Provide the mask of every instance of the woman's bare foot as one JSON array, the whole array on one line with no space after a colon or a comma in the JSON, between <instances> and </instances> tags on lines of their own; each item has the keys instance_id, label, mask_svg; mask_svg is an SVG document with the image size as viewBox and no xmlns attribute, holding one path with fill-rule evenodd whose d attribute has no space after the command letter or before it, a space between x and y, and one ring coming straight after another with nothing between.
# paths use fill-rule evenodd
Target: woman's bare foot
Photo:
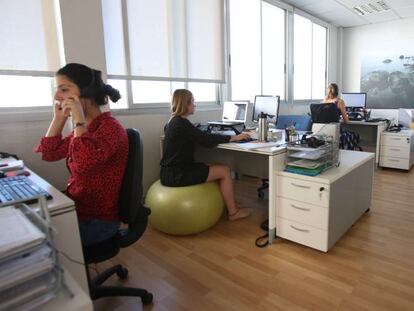
<instances>
[{"instance_id":1,"label":"woman's bare foot","mask_svg":"<svg viewBox=\"0 0 414 311\"><path fill-rule=\"evenodd\" d=\"M231 214L228 215L229 220L232 221L248 217L251 213L251 208L239 208L235 213Z\"/></svg>"}]
</instances>

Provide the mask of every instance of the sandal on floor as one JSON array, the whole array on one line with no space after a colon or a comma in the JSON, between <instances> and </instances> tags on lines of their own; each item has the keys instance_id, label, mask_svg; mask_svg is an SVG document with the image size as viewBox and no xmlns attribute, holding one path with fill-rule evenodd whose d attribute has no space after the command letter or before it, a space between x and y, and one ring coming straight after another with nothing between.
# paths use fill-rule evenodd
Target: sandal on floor
<instances>
[{"instance_id":1,"label":"sandal on floor","mask_svg":"<svg viewBox=\"0 0 414 311\"><path fill-rule=\"evenodd\" d=\"M251 208L239 208L235 213L231 214L228 215L228 219L231 221L232 221L248 217L251 213L252 212Z\"/></svg>"}]
</instances>

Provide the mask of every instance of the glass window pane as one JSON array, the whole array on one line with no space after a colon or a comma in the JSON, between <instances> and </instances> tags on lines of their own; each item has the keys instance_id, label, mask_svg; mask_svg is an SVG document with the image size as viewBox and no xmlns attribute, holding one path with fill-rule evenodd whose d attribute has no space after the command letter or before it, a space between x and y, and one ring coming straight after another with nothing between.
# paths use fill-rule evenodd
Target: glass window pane
<instances>
[{"instance_id":1,"label":"glass window pane","mask_svg":"<svg viewBox=\"0 0 414 311\"><path fill-rule=\"evenodd\" d=\"M127 6L128 20L129 42L131 53L131 75L168 77L170 72L169 59L169 26L169 20L168 7L165 0L154 0L150 1L144 0L127 0Z\"/></svg>"},{"instance_id":2,"label":"glass window pane","mask_svg":"<svg viewBox=\"0 0 414 311\"><path fill-rule=\"evenodd\" d=\"M312 81L312 23L310 20L295 14L294 17L294 87L294 100L306 99L311 99Z\"/></svg>"},{"instance_id":3,"label":"glass window pane","mask_svg":"<svg viewBox=\"0 0 414 311\"><path fill-rule=\"evenodd\" d=\"M326 28L316 24L313 24L313 47L312 76L312 99L324 99L326 80L326 58L327 36L327 30Z\"/></svg>"},{"instance_id":4,"label":"glass window pane","mask_svg":"<svg viewBox=\"0 0 414 311\"><path fill-rule=\"evenodd\" d=\"M188 88L193 94L194 98L196 102L210 102L214 101L215 102L217 101L216 94L216 84L212 83L188 83Z\"/></svg>"},{"instance_id":5,"label":"glass window pane","mask_svg":"<svg viewBox=\"0 0 414 311\"><path fill-rule=\"evenodd\" d=\"M16 1L0 0L0 69L55 71L60 68L59 50L58 46L57 31L54 8L54 1L32 0L22 0Z\"/></svg>"},{"instance_id":6,"label":"glass window pane","mask_svg":"<svg viewBox=\"0 0 414 311\"><path fill-rule=\"evenodd\" d=\"M121 1L119 0L102 0L102 13L103 17L105 52L107 68L107 73L115 75L127 74L126 69L124 45L123 28Z\"/></svg>"},{"instance_id":7,"label":"glass window pane","mask_svg":"<svg viewBox=\"0 0 414 311\"><path fill-rule=\"evenodd\" d=\"M1 93L0 107L20 107L43 106L51 106L54 101L52 94L52 86L55 78L47 77L39 77L17 76L6 76L0 75L0 95Z\"/></svg>"},{"instance_id":8,"label":"glass window pane","mask_svg":"<svg viewBox=\"0 0 414 311\"><path fill-rule=\"evenodd\" d=\"M254 96L261 93L261 60L260 37L260 0L230 0L230 35L231 71L231 100L240 100L245 99L254 100Z\"/></svg>"},{"instance_id":9,"label":"glass window pane","mask_svg":"<svg viewBox=\"0 0 414 311\"><path fill-rule=\"evenodd\" d=\"M181 89L185 86L184 82L175 82L153 81L132 81L133 104L160 103L170 103L172 94L175 89Z\"/></svg>"},{"instance_id":10,"label":"glass window pane","mask_svg":"<svg viewBox=\"0 0 414 311\"><path fill-rule=\"evenodd\" d=\"M285 76L284 72L285 54L285 11L266 2L262 2L262 51L263 59L262 63L263 79L263 94L272 95L279 95L283 100L285 97Z\"/></svg>"},{"instance_id":11,"label":"glass window pane","mask_svg":"<svg viewBox=\"0 0 414 311\"><path fill-rule=\"evenodd\" d=\"M109 100L111 110L112 109L124 109L128 108L128 100L126 82L125 80L122 80L108 79L107 84L109 84L120 92L121 98L115 103Z\"/></svg>"},{"instance_id":12,"label":"glass window pane","mask_svg":"<svg viewBox=\"0 0 414 311\"><path fill-rule=\"evenodd\" d=\"M223 51L224 37L223 26L223 0L192 0L185 2L187 13L186 19L187 39L188 78L224 80Z\"/></svg>"}]
</instances>

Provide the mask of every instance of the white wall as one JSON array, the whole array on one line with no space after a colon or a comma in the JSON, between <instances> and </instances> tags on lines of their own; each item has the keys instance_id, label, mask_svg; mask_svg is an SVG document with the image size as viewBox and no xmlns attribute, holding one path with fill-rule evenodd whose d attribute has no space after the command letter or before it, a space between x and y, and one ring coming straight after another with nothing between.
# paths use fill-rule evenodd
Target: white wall
<instances>
[{"instance_id":1,"label":"white wall","mask_svg":"<svg viewBox=\"0 0 414 311\"><path fill-rule=\"evenodd\" d=\"M342 91L351 92L360 92L360 83L362 59L363 55L374 55L377 53L383 53L390 50L406 49L408 44L412 47L411 51L414 52L414 33L412 30L414 27L414 18L357 27L344 28L343 33L342 86ZM371 116L384 116L390 118L396 118L397 114L397 110L374 110Z\"/></svg>"}]
</instances>

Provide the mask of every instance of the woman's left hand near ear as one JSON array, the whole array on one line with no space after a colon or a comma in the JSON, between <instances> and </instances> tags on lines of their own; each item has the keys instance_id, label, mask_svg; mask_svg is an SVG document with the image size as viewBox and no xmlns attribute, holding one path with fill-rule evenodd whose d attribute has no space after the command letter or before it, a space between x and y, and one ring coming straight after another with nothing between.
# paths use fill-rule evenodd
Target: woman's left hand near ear
<instances>
[{"instance_id":1,"label":"woman's left hand near ear","mask_svg":"<svg viewBox=\"0 0 414 311\"><path fill-rule=\"evenodd\" d=\"M71 96L64 100L61 106L66 116L72 115L72 123L84 123L85 119L83 110L82 105L80 101L78 96L74 95L71 95Z\"/></svg>"}]
</instances>

